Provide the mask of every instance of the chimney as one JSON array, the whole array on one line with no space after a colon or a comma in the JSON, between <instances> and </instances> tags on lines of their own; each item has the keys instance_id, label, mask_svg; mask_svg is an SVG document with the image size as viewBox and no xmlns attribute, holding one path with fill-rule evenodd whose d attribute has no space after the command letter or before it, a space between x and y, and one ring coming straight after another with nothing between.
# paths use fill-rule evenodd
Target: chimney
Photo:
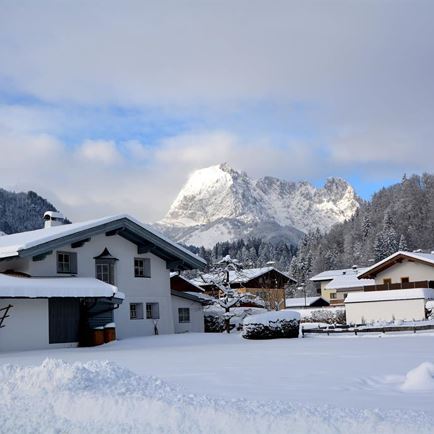
<instances>
[{"instance_id":1,"label":"chimney","mask_svg":"<svg viewBox=\"0 0 434 434\"><path fill-rule=\"evenodd\" d=\"M44 227L46 228L63 225L65 219L63 215L59 212L52 211L48 211L46 212L45 212L43 217L44 221Z\"/></svg>"}]
</instances>

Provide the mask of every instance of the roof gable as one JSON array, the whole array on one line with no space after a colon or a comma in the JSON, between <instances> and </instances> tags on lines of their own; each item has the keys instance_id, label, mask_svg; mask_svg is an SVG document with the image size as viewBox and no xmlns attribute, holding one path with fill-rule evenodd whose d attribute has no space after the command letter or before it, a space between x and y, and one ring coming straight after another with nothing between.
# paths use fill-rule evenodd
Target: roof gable
<instances>
[{"instance_id":1,"label":"roof gable","mask_svg":"<svg viewBox=\"0 0 434 434\"><path fill-rule=\"evenodd\" d=\"M146 253L150 252L160 257L168 262L168 268L179 270L197 268L201 269L206 265L206 261L166 237L149 226L142 223L127 214L122 214L84 222L58 226L4 236L0 238L0 259L15 257L32 257L45 254L66 244L73 244L88 241L89 237L103 233L107 235L119 235L137 245L139 253Z\"/></svg>"},{"instance_id":2,"label":"roof gable","mask_svg":"<svg viewBox=\"0 0 434 434\"><path fill-rule=\"evenodd\" d=\"M423 253L417 252L412 252L398 251L388 257L368 268L362 273L357 277L362 278L374 278L379 273L391 267L392 266L402 262L405 259L407 259L426 264L434 267L434 254Z\"/></svg>"}]
</instances>

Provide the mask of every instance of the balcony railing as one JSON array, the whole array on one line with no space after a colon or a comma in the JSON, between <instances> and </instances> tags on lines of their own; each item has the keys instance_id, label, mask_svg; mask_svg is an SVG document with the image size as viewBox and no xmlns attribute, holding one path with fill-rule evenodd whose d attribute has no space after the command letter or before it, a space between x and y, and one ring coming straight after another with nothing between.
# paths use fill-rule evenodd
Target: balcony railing
<instances>
[{"instance_id":1,"label":"balcony railing","mask_svg":"<svg viewBox=\"0 0 434 434\"><path fill-rule=\"evenodd\" d=\"M372 291L396 290L404 289L425 288L434 288L434 281L416 281L412 282L395 283L389 284L363 286L365 292Z\"/></svg>"}]
</instances>

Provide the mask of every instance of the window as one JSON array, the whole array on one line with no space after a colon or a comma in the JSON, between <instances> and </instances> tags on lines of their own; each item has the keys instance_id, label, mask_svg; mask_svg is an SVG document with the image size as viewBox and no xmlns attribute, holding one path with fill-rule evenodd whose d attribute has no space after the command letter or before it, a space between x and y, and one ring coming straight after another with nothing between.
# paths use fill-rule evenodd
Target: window
<instances>
[{"instance_id":1,"label":"window","mask_svg":"<svg viewBox=\"0 0 434 434\"><path fill-rule=\"evenodd\" d=\"M383 284L386 285L391 285L392 283L392 279L388 278L384 279L383 280Z\"/></svg>"},{"instance_id":2,"label":"window","mask_svg":"<svg viewBox=\"0 0 434 434\"><path fill-rule=\"evenodd\" d=\"M57 252L57 273L76 274L77 272L77 253L73 252Z\"/></svg>"},{"instance_id":3,"label":"window","mask_svg":"<svg viewBox=\"0 0 434 434\"><path fill-rule=\"evenodd\" d=\"M131 320L138 319L143 319L143 303L130 303L130 318Z\"/></svg>"},{"instance_id":4,"label":"window","mask_svg":"<svg viewBox=\"0 0 434 434\"><path fill-rule=\"evenodd\" d=\"M147 303L146 306L146 318L149 319L158 319L160 318L159 313L159 304L157 303Z\"/></svg>"},{"instance_id":5,"label":"window","mask_svg":"<svg viewBox=\"0 0 434 434\"><path fill-rule=\"evenodd\" d=\"M401 283L409 283L409 277L401 277Z\"/></svg>"},{"instance_id":6,"label":"window","mask_svg":"<svg viewBox=\"0 0 434 434\"><path fill-rule=\"evenodd\" d=\"M99 256L94 257L95 261L95 270L96 278L104 282L114 285L115 283L115 264L118 260L117 258L113 257L106 247L103 252Z\"/></svg>"},{"instance_id":7,"label":"window","mask_svg":"<svg viewBox=\"0 0 434 434\"><path fill-rule=\"evenodd\" d=\"M135 277L147 278L151 278L150 259L148 258L135 258L134 261L134 273Z\"/></svg>"},{"instance_id":8,"label":"window","mask_svg":"<svg viewBox=\"0 0 434 434\"><path fill-rule=\"evenodd\" d=\"M178 308L178 319L179 323L190 323L190 309L188 308Z\"/></svg>"},{"instance_id":9,"label":"window","mask_svg":"<svg viewBox=\"0 0 434 434\"><path fill-rule=\"evenodd\" d=\"M114 284L114 265L113 263L103 262L96 261L96 277L97 279L110 284Z\"/></svg>"},{"instance_id":10,"label":"window","mask_svg":"<svg viewBox=\"0 0 434 434\"><path fill-rule=\"evenodd\" d=\"M336 293L330 293L330 299L336 299Z\"/></svg>"}]
</instances>

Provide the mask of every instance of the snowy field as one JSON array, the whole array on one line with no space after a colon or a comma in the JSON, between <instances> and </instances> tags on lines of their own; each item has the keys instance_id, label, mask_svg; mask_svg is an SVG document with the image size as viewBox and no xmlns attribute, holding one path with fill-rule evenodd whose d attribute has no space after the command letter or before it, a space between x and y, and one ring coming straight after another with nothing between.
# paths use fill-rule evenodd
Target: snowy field
<instances>
[{"instance_id":1,"label":"snowy field","mask_svg":"<svg viewBox=\"0 0 434 434\"><path fill-rule=\"evenodd\" d=\"M83 432L245 433L434 433L434 333L412 335L312 337L301 339L262 341L248 341L235 334L190 334L130 339L95 348L81 349L66 349L0 354L0 433Z\"/></svg>"}]
</instances>

